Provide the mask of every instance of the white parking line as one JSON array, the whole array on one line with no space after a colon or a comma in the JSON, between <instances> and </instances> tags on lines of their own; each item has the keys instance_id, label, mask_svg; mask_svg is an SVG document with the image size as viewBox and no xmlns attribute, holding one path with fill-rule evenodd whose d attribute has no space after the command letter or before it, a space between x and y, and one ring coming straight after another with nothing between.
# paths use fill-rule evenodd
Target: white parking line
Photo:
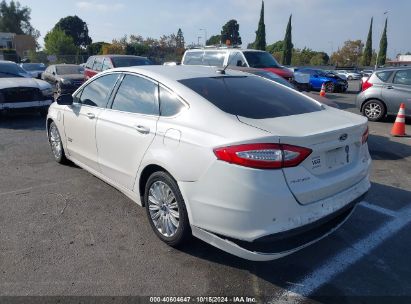
<instances>
[{"instance_id":1,"label":"white parking line","mask_svg":"<svg viewBox=\"0 0 411 304\"><path fill-rule=\"evenodd\" d=\"M411 205L396 212L397 216L374 232L370 233L367 237L354 243L351 247L336 255L330 259L324 264L314 271L306 276L303 280L299 282L288 291L281 295L281 297L288 298L295 298L296 294L303 296L308 296L312 294L324 284L328 282L337 275L341 273L356 262L367 255L389 238L398 232L408 224L411 223Z\"/></svg>"},{"instance_id":2,"label":"white parking line","mask_svg":"<svg viewBox=\"0 0 411 304\"><path fill-rule=\"evenodd\" d=\"M382 214L393 217L397 217L399 214L398 212L375 205L365 201L362 201L359 205L367 208Z\"/></svg>"}]
</instances>

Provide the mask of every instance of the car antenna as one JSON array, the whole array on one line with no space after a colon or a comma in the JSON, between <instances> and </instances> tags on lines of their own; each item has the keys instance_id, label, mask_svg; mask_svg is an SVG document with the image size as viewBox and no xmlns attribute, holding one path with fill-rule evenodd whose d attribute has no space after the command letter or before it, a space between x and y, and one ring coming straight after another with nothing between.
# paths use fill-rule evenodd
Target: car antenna
<instances>
[{"instance_id":1,"label":"car antenna","mask_svg":"<svg viewBox=\"0 0 411 304\"><path fill-rule=\"evenodd\" d=\"M229 65L228 66L228 62L222 69L218 69L215 71L219 74L225 75L226 74L225 71Z\"/></svg>"}]
</instances>

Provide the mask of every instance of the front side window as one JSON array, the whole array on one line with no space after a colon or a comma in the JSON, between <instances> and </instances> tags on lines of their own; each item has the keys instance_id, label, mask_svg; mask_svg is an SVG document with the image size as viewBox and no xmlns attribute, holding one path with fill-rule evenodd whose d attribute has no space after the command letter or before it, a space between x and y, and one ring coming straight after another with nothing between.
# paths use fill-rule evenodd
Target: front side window
<instances>
[{"instance_id":1,"label":"front side window","mask_svg":"<svg viewBox=\"0 0 411 304\"><path fill-rule=\"evenodd\" d=\"M407 85L411 85L411 70L401 70L396 73L394 78L393 83L398 84Z\"/></svg>"},{"instance_id":2,"label":"front side window","mask_svg":"<svg viewBox=\"0 0 411 304\"><path fill-rule=\"evenodd\" d=\"M90 57L87 61L86 66L87 68L92 69L94 61L94 57Z\"/></svg>"},{"instance_id":3,"label":"front side window","mask_svg":"<svg viewBox=\"0 0 411 304\"><path fill-rule=\"evenodd\" d=\"M176 94L160 86L159 94L160 104L160 115L163 116L173 116L179 113L184 107L184 105L180 100Z\"/></svg>"},{"instance_id":4,"label":"front side window","mask_svg":"<svg viewBox=\"0 0 411 304\"><path fill-rule=\"evenodd\" d=\"M136 66L146 65L150 65L154 64L148 59L143 57L130 57L124 56L126 57L112 57L111 59L113 63L114 67L125 67Z\"/></svg>"},{"instance_id":5,"label":"front side window","mask_svg":"<svg viewBox=\"0 0 411 304\"><path fill-rule=\"evenodd\" d=\"M279 68L280 66L277 61L276 61L272 55L266 52L246 51L243 52L243 53L250 67L257 68Z\"/></svg>"},{"instance_id":6,"label":"front side window","mask_svg":"<svg viewBox=\"0 0 411 304\"><path fill-rule=\"evenodd\" d=\"M113 68L113 67L109 58L105 58L103 62L102 70L105 71L105 70Z\"/></svg>"},{"instance_id":7,"label":"front side window","mask_svg":"<svg viewBox=\"0 0 411 304\"><path fill-rule=\"evenodd\" d=\"M151 81L141 77L130 75L126 75L123 80L117 92L112 105L113 110L151 115L158 115L159 111L157 93L158 85Z\"/></svg>"},{"instance_id":8,"label":"front side window","mask_svg":"<svg viewBox=\"0 0 411 304\"><path fill-rule=\"evenodd\" d=\"M245 63L242 57L240 52L233 52L235 53L231 53L228 61L228 65L231 66L244 66Z\"/></svg>"},{"instance_id":9,"label":"front side window","mask_svg":"<svg viewBox=\"0 0 411 304\"><path fill-rule=\"evenodd\" d=\"M322 110L321 106L307 97L301 95L297 92L284 87L258 76L218 76L216 77L205 77L180 80L179 82L186 86L226 113L254 119L259 119L272 118L313 112Z\"/></svg>"},{"instance_id":10,"label":"front side window","mask_svg":"<svg viewBox=\"0 0 411 304\"><path fill-rule=\"evenodd\" d=\"M79 101L80 103L85 105L103 108L105 107L109 96L120 74L115 74L111 74L100 77L93 81L83 88Z\"/></svg>"}]
</instances>

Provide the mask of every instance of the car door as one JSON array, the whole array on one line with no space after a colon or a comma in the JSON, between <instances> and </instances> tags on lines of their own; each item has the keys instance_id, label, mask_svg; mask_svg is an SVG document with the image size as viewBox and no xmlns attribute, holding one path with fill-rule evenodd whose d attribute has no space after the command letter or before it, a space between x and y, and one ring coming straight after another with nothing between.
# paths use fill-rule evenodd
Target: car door
<instances>
[{"instance_id":1,"label":"car door","mask_svg":"<svg viewBox=\"0 0 411 304\"><path fill-rule=\"evenodd\" d=\"M383 85L382 92L383 99L387 106L388 113L396 114L398 111L401 103L405 103L405 114L411 116L411 69L403 69L405 70L400 70L395 73L391 83L388 82Z\"/></svg>"},{"instance_id":2,"label":"car door","mask_svg":"<svg viewBox=\"0 0 411 304\"><path fill-rule=\"evenodd\" d=\"M111 105L101 113L97 122L96 133L98 156L101 172L113 182L122 187L129 190L133 189L135 178L142 159L147 149L152 142L156 134L157 124L159 117L158 84L150 79L132 74L124 74L123 78L115 94L113 94Z\"/></svg>"},{"instance_id":3,"label":"car door","mask_svg":"<svg viewBox=\"0 0 411 304\"><path fill-rule=\"evenodd\" d=\"M98 161L96 141L96 123L102 110L105 108L114 87L120 75L118 72L112 74L106 75L97 78L93 81L89 83L79 92L75 95L73 104L67 107L64 113L64 125L67 142L67 151L70 157L98 172L100 171Z\"/></svg>"}]
</instances>

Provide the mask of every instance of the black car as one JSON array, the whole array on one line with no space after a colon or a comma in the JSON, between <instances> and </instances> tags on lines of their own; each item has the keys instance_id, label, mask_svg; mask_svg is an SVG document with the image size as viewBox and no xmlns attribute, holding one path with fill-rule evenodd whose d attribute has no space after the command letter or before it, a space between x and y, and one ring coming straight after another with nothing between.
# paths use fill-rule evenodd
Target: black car
<instances>
[{"instance_id":1,"label":"black car","mask_svg":"<svg viewBox=\"0 0 411 304\"><path fill-rule=\"evenodd\" d=\"M55 65L50 65L45 71L42 75L42 79L46 81L55 86L56 92L58 94L68 94L72 93L79 87L83 84L84 80L84 69L82 66L71 64L57 64Z\"/></svg>"}]
</instances>

